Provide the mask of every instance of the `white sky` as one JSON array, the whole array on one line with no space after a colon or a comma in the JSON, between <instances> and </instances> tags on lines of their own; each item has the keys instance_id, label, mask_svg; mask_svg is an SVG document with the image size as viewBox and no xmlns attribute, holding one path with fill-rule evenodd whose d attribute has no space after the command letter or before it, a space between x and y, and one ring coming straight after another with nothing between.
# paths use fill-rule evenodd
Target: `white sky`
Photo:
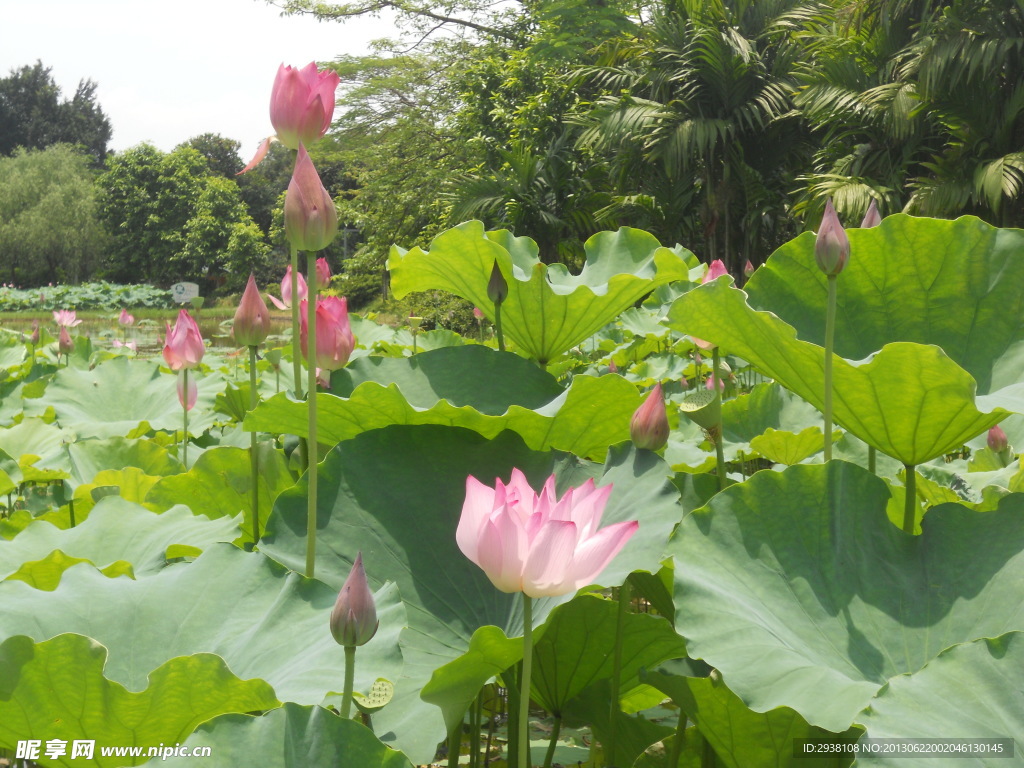
<instances>
[{"instance_id":1,"label":"white sky","mask_svg":"<svg viewBox=\"0 0 1024 768\"><path fill-rule=\"evenodd\" d=\"M109 148L119 151L147 140L165 152L196 135L211 132L242 142L240 153L246 162L261 140L272 133L268 112L271 88L279 65L303 66L312 61L330 61L343 54L356 55L368 53L370 40L398 36L390 20L365 18L336 22L318 22L310 17L281 17L278 9L258 0L0 0L0 76L7 77L12 69L42 61L61 88L64 99L72 97L80 80L89 78L98 84L96 99L111 122L113 133Z\"/></svg>"}]
</instances>

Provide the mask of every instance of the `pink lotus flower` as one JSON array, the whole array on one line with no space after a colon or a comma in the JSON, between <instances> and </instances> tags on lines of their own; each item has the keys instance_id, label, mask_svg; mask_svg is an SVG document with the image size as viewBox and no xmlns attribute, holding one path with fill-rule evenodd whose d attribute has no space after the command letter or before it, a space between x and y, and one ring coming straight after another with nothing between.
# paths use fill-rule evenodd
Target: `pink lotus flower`
<instances>
[{"instance_id":1,"label":"pink lotus flower","mask_svg":"<svg viewBox=\"0 0 1024 768\"><path fill-rule=\"evenodd\" d=\"M482 321L485 316L482 310L477 307L473 307L473 314L474 318L478 321Z\"/></svg>"},{"instance_id":2,"label":"pink lotus flower","mask_svg":"<svg viewBox=\"0 0 1024 768\"><path fill-rule=\"evenodd\" d=\"M63 328L67 328L74 327L81 324L82 320L77 319L75 310L61 310L53 311L53 317L56 324Z\"/></svg>"},{"instance_id":3,"label":"pink lotus flower","mask_svg":"<svg viewBox=\"0 0 1024 768\"><path fill-rule=\"evenodd\" d=\"M302 144L310 146L325 135L332 121L336 99L335 92L341 78L331 70L319 71L314 61L301 69L280 65L272 90L270 109L270 118L278 140L290 149L295 150Z\"/></svg>"},{"instance_id":4,"label":"pink lotus flower","mask_svg":"<svg viewBox=\"0 0 1024 768\"><path fill-rule=\"evenodd\" d=\"M196 404L198 392L195 377L187 377L185 372L185 368L179 371L177 381L177 391L179 402L185 410L191 410ZM186 393L185 379L187 378L187 391Z\"/></svg>"},{"instance_id":5,"label":"pink lotus flower","mask_svg":"<svg viewBox=\"0 0 1024 768\"><path fill-rule=\"evenodd\" d=\"M118 319L119 324L126 327L134 324L135 320L134 316L128 313L126 309L123 308Z\"/></svg>"},{"instance_id":6,"label":"pink lotus flower","mask_svg":"<svg viewBox=\"0 0 1024 768\"><path fill-rule=\"evenodd\" d=\"M991 428L988 432L987 439L987 444L990 450L997 453L1007 450L1008 446L1008 438L1004 431L997 425Z\"/></svg>"},{"instance_id":7,"label":"pink lotus flower","mask_svg":"<svg viewBox=\"0 0 1024 768\"><path fill-rule=\"evenodd\" d=\"M291 308L292 304L292 296L291 279L292 273L291 266L288 265L284 276L281 282L281 289L282 299L278 300L274 295L267 294L271 301L277 308L282 310ZM306 281L300 271L297 278L299 301L305 300L308 294L308 287Z\"/></svg>"},{"instance_id":8,"label":"pink lotus flower","mask_svg":"<svg viewBox=\"0 0 1024 768\"><path fill-rule=\"evenodd\" d=\"M270 322L269 311L260 294L253 274L251 273L238 307L234 316L233 327L233 333L236 343L243 346L257 346L265 340L270 330Z\"/></svg>"},{"instance_id":9,"label":"pink lotus flower","mask_svg":"<svg viewBox=\"0 0 1024 768\"><path fill-rule=\"evenodd\" d=\"M728 273L723 261L718 259L711 262L701 282L704 284L712 281Z\"/></svg>"},{"instance_id":10,"label":"pink lotus flower","mask_svg":"<svg viewBox=\"0 0 1024 768\"><path fill-rule=\"evenodd\" d=\"M287 190L284 207L285 236L296 249L304 251L317 251L327 246L335 237L338 227L337 212L332 198L323 186L314 166L304 146L300 145L294 171Z\"/></svg>"},{"instance_id":11,"label":"pink lotus flower","mask_svg":"<svg viewBox=\"0 0 1024 768\"><path fill-rule=\"evenodd\" d=\"M705 382L705 388L708 390L714 390L714 376L708 376ZM725 387L725 380L722 378L718 378L718 385L719 391L724 391Z\"/></svg>"},{"instance_id":12,"label":"pink lotus flower","mask_svg":"<svg viewBox=\"0 0 1024 768\"><path fill-rule=\"evenodd\" d=\"M661 384L658 382L635 412L630 422L630 435L635 447L655 451L662 448L666 445L669 433L669 427Z\"/></svg>"},{"instance_id":13,"label":"pink lotus flower","mask_svg":"<svg viewBox=\"0 0 1024 768\"><path fill-rule=\"evenodd\" d=\"M355 341L348 318L347 299L330 296L318 301L316 309L316 338L315 367L330 371L336 370L345 366L355 346ZM300 344L307 361L310 359L308 339L307 300L301 302L300 317Z\"/></svg>"},{"instance_id":14,"label":"pink lotus flower","mask_svg":"<svg viewBox=\"0 0 1024 768\"><path fill-rule=\"evenodd\" d=\"M329 287L331 279L331 271L326 259L327 258L321 257L316 260L316 269L317 287L318 291L322 290Z\"/></svg>"},{"instance_id":15,"label":"pink lotus flower","mask_svg":"<svg viewBox=\"0 0 1024 768\"><path fill-rule=\"evenodd\" d=\"M850 254L850 246L848 238L840 223L832 203L829 199L826 204L824 215L818 232L815 247L815 256L818 266L829 277L837 275L846 267Z\"/></svg>"},{"instance_id":16,"label":"pink lotus flower","mask_svg":"<svg viewBox=\"0 0 1024 768\"><path fill-rule=\"evenodd\" d=\"M330 618L330 627L332 635L338 644L349 647L365 645L376 633L379 625L373 596L368 585L360 551L357 556L349 575L340 591Z\"/></svg>"},{"instance_id":17,"label":"pink lotus flower","mask_svg":"<svg viewBox=\"0 0 1024 768\"><path fill-rule=\"evenodd\" d=\"M881 223L882 218L878 209L876 200L872 199L860 226L863 228L869 228L874 227Z\"/></svg>"},{"instance_id":18,"label":"pink lotus flower","mask_svg":"<svg viewBox=\"0 0 1024 768\"><path fill-rule=\"evenodd\" d=\"M498 480L495 488L490 488L471 476L466 479L466 496L456 534L458 546L469 559L482 568L495 587L506 593L523 592L530 597L555 596L571 593L593 582L637 530L638 521L616 523L599 530L601 518L612 489L611 485L596 488L592 479L588 479L581 487L568 489L561 499L556 498L554 476L549 477L538 497L520 470L513 469L509 485Z\"/></svg>"},{"instance_id":19,"label":"pink lotus flower","mask_svg":"<svg viewBox=\"0 0 1024 768\"><path fill-rule=\"evenodd\" d=\"M137 354L137 343L134 341L123 342L118 339L114 339L112 343L115 348L119 348L123 347L128 349Z\"/></svg>"},{"instance_id":20,"label":"pink lotus flower","mask_svg":"<svg viewBox=\"0 0 1024 768\"><path fill-rule=\"evenodd\" d=\"M59 353L67 355L74 350L74 343L68 331L66 326L61 326L58 339L58 347Z\"/></svg>"},{"instance_id":21,"label":"pink lotus flower","mask_svg":"<svg viewBox=\"0 0 1024 768\"><path fill-rule=\"evenodd\" d=\"M163 356L169 367L174 371L198 367L205 351L205 346L198 325L185 309L181 309L173 329L167 322L167 330L163 352Z\"/></svg>"}]
</instances>

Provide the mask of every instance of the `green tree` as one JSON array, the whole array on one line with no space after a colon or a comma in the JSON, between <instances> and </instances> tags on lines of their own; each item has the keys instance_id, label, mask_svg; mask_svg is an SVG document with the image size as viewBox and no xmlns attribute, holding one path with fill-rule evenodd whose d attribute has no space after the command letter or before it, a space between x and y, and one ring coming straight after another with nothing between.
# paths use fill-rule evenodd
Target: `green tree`
<instances>
[{"instance_id":1,"label":"green tree","mask_svg":"<svg viewBox=\"0 0 1024 768\"><path fill-rule=\"evenodd\" d=\"M13 70L7 78L0 79L0 155L10 155L16 148L39 149L58 143L80 145L98 165L106 156L108 143L112 134L110 122L96 101L96 84L90 80L81 80L72 99L61 99L61 91L53 79L50 68L37 61L35 65Z\"/></svg>"},{"instance_id":2,"label":"green tree","mask_svg":"<svg viewBox=\"0 0 1024 768\"><path fill-rule=\"evenodd\" d=\"M24 287L32 287L55 281L74 283L91 278L105 248L107 239L98 217L90 158L69 145L55 144L41 150L17 149L11 157L0 158L0 280Z\"/></svg>"},{"instance_id":3,"label":"green tree","mask_svg":"<svg viewBox=\"0 0 1024 768\"><path fill-rule=\"evenodd\" d=\"M213 133L204 133L181 144L175 148L190 147L196 150L206 158L209 169L213 174L228 179L234 179L244 165L238 153L241 145L238 141Z\"/></svg>"}]
</instances>

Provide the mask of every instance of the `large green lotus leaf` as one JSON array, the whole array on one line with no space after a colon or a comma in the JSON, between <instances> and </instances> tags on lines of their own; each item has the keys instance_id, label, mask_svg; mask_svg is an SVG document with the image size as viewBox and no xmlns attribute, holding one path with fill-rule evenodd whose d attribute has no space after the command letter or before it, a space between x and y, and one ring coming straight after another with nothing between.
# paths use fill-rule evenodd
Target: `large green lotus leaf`
<instances>
[{"instance_id":1,"label":"large green lotus leaf","mask_svg":"<svg viewBox=\"0 0 1024 768\"><path fill-rule=\"evenodd\" d=\"M615 485L602 519L605 525L623 520L640 520L639 530L597 580L603 584L620 584L632 570L658 571L666 538L681 516L677 494L666 479L671 472L656 454L619 445L612 449L604 466L584 462L574 457L530 451L519 436L507 431L491 441L465 429L430 426L392 426L362 434L335 447L321 463L318 486L316 577L340 588L358 552L362 552L367 575L372 584L395 578L408 609L409 631L402 636L407 678L398 688L395 699L373 721L396 733L403 751L416 761L420 754L410 742L437 743L446 733L439 710L418 700L419 691L437 667L466 653L475 630L491 624L509 637L522 636L521 599L496 590L483 572L460 552L454 539L469 474L490 485L499 477L507 481L514 466L522 470L537 489L551 473L557 473L559 494L593 476L598 484ZM260 547L263 552L296 570L305 571L306 535L306 479L279 497ZM535 600L535 627L561 599Z\"/></svg>"},{"instance_id":2,"label":"large green lotus leaf","mask_svg":"<svg viewBox=\"0 0 1024 768\"><path fill-rule=\"evenodd\" d=\"M885 510L890 494L884 482L857 466L834 460L827 465L797 465L780 473L761 472L713 497L708 504L683 520L668 547L675 558L676 628L686 641L689 654L719 669L730 688L753 710L763 712L783 705L793 708L810 723L838 733L846 729L882 686L896 675L915 672L952 644L1024 628L1024 596L1019 587L1024 575L1024 494L1007 496L996 511L980 514L955 503L931 508L919 536L908 536L888 521Z\"/></svg>"},{"instance_id":3,"label":"large green lotus leaf","mask_svg":"<svg viewBox=\"0 0 1024 768\"><path fill-rule=\"evenodd\" d=\"M329 631L329 619L339 590L290 572L258 553L247 553L226 543L208 547L194 562L174 564L144 579L106 578L91 566L76 565L68 569L57 590L42 593L18 581L0 582L0 604L5 607L0 639L21 633L40 641L68 631L92 637L110 650L103 674L131 690L144 690L149 673L172 658L208 652L222 657L233 673L244 679L259 678L272 686L280 700L318 704L330 693L341 693L344 680L344 653ZM354 686L366 693L378 677L397 680L403 666L397 638L406 621L405 610L393 583L378 589L376 597L380 627L376 636L359 650Z\"/></svg>"},{"instance_id":4,"label":"large green lotus leaf","mask_svg":"<svg viewBox=\"0 0 1024 768\"><path fill-rule=\"evenodd\" d=\"M54 550L39 560L23 562L18 569L6 577L6 580L19 580L39 590L52 591L58 586L65 571L72 566L81 563L93 564L87 559L68 556L59 550ZM104 575L111 578L122 576L134 578L132 566L126 561L116 561L98 570Z\"/></svg>"},{"instance_id":5,"label":"large green lotus leaf","mask_svg":"<svg viewBox=\"0 0 1024 768\"><path fill-rule=\"evenodd\" d=\"M13 423L23 410L23 401L22 401L24 382L20 380L0 382L0 426L6 426Z\"/></svg>"},{"instance_id":6,"label":"large green lotus leaf","mask_svg":"<svg viewBox=\"0 0 1024 768\"><path fill-rule=\"evenodd\" d=\"M84 559L101 568L120 561L130 562L135 576L150 575L164 567L168 558L178 556L181 547L188 547L190 552L196 554L215 542L230 542L239 535L238 520L227 516L214 520L192 514L187 507L178 506L158 515L122 498L111 496L99 501L86 520L73 528L62 530L42 520L34 521L14 539L0 548L0 579L17 571L21 564L41 559L57 549L69 557Z\"/></svg>"},{"instance_id":7,"label":"large green lotus leaf","mask_svg":"<svg viewBox=\"0 0 1024 768\"><path fill-rule=\"evenodd\" d=\"M1024 375L1024 271L1021 259L1024 252L1024 230L996 228L974 217L962 217L954 221L896 215L887 217L878 227L848 231L852 256L837 281L838 305L835 338L835 353L850 360L862 360L891 342L904 341L940 346L952 360L972 375L984 395L1021 380ZM815 265L813 233L806 233L779 248L745 285L752 308L773 312L796 329L799 339L823 346L828 278Z\"/></svg>"},{"instance_id":8,"label":"large green lotus leaf","mask_svg":"<svg viewBox=\"0 0 1024 768\"><path fill-rule=\"evenodd\" d=\"M26 418L18 424L0 430L0 450L16 460L24 471L28 465L38 470L57 470L70 472L71 468L67 445L70 435L55 424L49 424L39 418ZM22 462L22 456L39 457L37 461Z\"/></svg>"},{"instance_id":9,"label":"large green lotus leaf","mask_svg":"<svg viewBox=\"0 0 1024 768\"><path fill-rule=\"evenodd\" d=\"M177 397L175 376L163 373L155 362L116 357L91 370L72 366L60 369L47 389L45 398L24 401L26 415L42 415L47 407L52 407L56 415L56 423L80 437L100 437L127 436L148 424L151 429L180 430L183 419L182 409ZM191 372L197 381L199 396L196 407L189 413L189 429L192 434L199 434L214 423L212 407L215 395L224 387L223 378L218 374L204 376Z\"/></svg>"},{"instance_id":10,"label":"large green lotus leaf","mask_svg":"<svg viewBox=\"0 0 1024 768\"><path fill-rule=\"evenodd\" d=\"M938 347L908 342L888 343L868 361L852 362L834 355L833 374L833 413L835 422L870 445L908 465L919 464L953 450L1000 421L1009 413L989 396L984 402L991 410L983 412L975 406L976 381ZM745 300L745 294L720 280L702 286L681 297L670 311L671 326L714 342L747 360L819 409L823 407L824 379L824 348L796 338L796 330L772 313L753 310ZM1006 398L1004 405L1017 406Z\"/></svg>"},{"instance_id":11,"label":"large green lotus leaf","mask_svg":"<svg viewBox=\"0 0 1024 768\"><path fill-rule=\"evenodd\" d=\"M528 356L545 364L590 336L659 285L688 277L688 260L695 258L688 251L664 249L650 233L628 228L596 234L585 243L586 263L578 276L571 275L563 265L545 265L539 261L537 245L527 237L516 238L506 231L485 232L481 221L469 221L434 237L427 252L419 248L406 251L394 245L388 263L394 295L399 298L415 291L443 289L474 303L494 322L494 305L488 298L487 285L496 262L508 286L508 295L501 307L502 333Z\"/></svg>"},{"instance_id":12,"label":"large green lotus leaf","mask_svg":"<svg viewBox=\"0 0 1024 768\"><path fill-rule=\"evenodd\" d=\"M180 473L185 469L178 458L173 456L162 446L149 439L129 439L122 437L114 437L102 440L79 440L68 445L71 479L66 482L72 488L81 484L92 483L99 472L115 468L136 467L151 476L166 476Z\"/></svg>"},{"instance_id":13,"label":"large green lotus leaf","mask_svg":"<svg viewBox=\"0 0 1024 768\"><path fill-rule=\"evenodd\" d=\"M395 424L410 425L435 424L465 427L490 438L508 429L516 432L535 450L558 449L596 460L603 457L609 445L629 439L629 421L642 399L635 386L618 376L576 376L566 391L549 374L517 356L475 346L429 352L406 359L364 358L351 376L335 376L331 384L343 397L322 393L317 396L317 441L331 446L363 432ZM308 436L308 417L305 405L282 393L261 404L245 422L245 428Z\"/></svg>"},{"instance_id":14,"label":"large green lotus leaf","mask_svg":"<svg viewBox=\"0 0 1024 768\"><path fill-rule=\"evenodd\" d=\"M783 707L762 714L751 710L716 676L696 677L677 674L669 668L660 668L651 673L642 674L642 678L671 698L708 741L721 765L731 768L782 766L829 768L837 766L836 757L794 756L794 739L838 740L835 734L810 725L794 710ZM837 765L848 765L851 759Z\"/></svg>"},{"instance_id":15,"label":"large green lotus leaf","mask_svg":"<svg viewBox=\"0 0 1024 768\"><path fill-rule=\"evenodd\" d=\"M243 541L253 541L251 502L252 476L249 450L235 447L216 447L203 452L188 472L161 478L146 495L146 503L154 505L159 509L168 509L177 504L187 505L195 515L204 515L212 519L244 513L242 527ZM283 453L267 442L259 444L258 506L261 528L264 528L278 494L295 484Z\"/></svg>"},{"instance_id":16,"label":"large green lotus leaf","mask_svg":"<svg viewBox=\"0 0 1024 768\"><path fill-rule=\"evenodd\" d=\"M207 653L170 659L149 673L136 693L105 677L103 669L109 650L90 638L75 634L63 634L37 644L26 636L11 636L0 645L0 746L13 750L19 740L34 739L42 741L42 750L50 739L67 741L65 757L39 760L42 765L82 765L82 759L71 759L72 741L89 740L96 742L91 765L106 766L137 765L147 761L145 757L101 756L100 746L142 747L145 755L148 747L181 742L201 723L226 712L242 712L272 708L279 705L271 687L261 680L243 680L232 674L222 658Z\"/></svg>"},{"instance_id":17,"label":"large green lotus leaf","mask_svg":"<svg viewBox=\"0 0 1024 768\"><path fill-rule=\"evenodd\" d=\"M1012 632L996 637L979 639L949 648L916 673L892 679L857 719L867 727L865 737L883 739L918 739L953 738L997 740L1013 739L1012 753L1019 764L1024 745L1024 637L1020 632ZM947 764L997 767L1011 764L1011 745L1003 743L1003 753L948 753L940 756L957 759ZM857 766L906 766L907 754L869 754L858 757Z\"/></svg>"},{"instance_id":18,"label":"large green lotus leaf","mask_svg":"<svg viewBox=\"0 0 1024 768\"><path fill-rule=\"evenodd\" d=\"M345 720L321 707L286 704L259 717L238 714L222 715L204 724L183 743L187 748L210 747L210 756L223 766L272 766L276 768L315 768L320 765L335 768L412 768L410 761L401 753L387 747L366 727L354 720ZM183 768L195 767L195 757L171 757L160 761L160 765Z\"/></svg>"}]
</instances>

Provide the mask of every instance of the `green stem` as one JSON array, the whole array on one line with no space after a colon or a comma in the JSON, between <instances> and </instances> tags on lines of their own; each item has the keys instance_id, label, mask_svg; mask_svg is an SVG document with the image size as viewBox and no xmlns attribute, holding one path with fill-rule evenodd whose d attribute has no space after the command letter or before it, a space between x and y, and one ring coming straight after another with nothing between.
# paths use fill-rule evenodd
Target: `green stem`
<instances>
[{"instance_id":1,"label":"green stem","mask_svg":"<svg viewBox=\"0 0 1024 768\"><path fill-rule=\"evenodd\" d=\"M482 715L482 693L483 689L480 689L470 711L470 755L469 764L470 768L478 768L480 760L480 734Z\"/></svg>"},{"instance_id":2,"label":"green stem","mask_svg":"<svg viewBox=\"0 0 1024 768\"><path fill-rule=\"evenodd\" d=\"M716 426L715 442L717 466L716 471L718 480L719 492L726 488L726 465L724 453L723 430L723 423L721 415L721 409L719 409L719 420ZM721 391L719 387L720 353L717 344L712 351L712 386L716 397L721 399Z\"/></svg>"},{"instance_id":3,"label":"green stem","mask_svg":"<svg viewBox=\"0 0 1024 768\"><path fill-rule=\"evenodd\" d=\"M515 669L511 669L502 677L507 677L506 685L508 710L507 714L508 718L507 731L508 735L507 746L507 766L519 766L519 760L518 756L519 752L518 732L519 704L520 697L517 673L521 673L522 660L515 665Z\"/></svg>"},{"instance_id":4,"label":"green stem","mask_svg":"<svg viewBox=\"0 0 1024 768\"><path fill-rule=\"evenodd\" d=\"M505 351L505 346L501 321L501 302L495 302L495 320L494 325L499 351Z\"/></svg>"},{"instance_id":5,"label":"green stem","mask_svg":"<svg viewBox=\"0 0 1024 768\"><path fill-rule=\"evenodd\" d=\"M668 754L668 762L666 768L678 768L679 761L681 754L683 744L685 740L685 735L687 720L686 714L681 710L680 711L671 751Z\"/></svg>"},{"instance_id":6,"label":"green stem","mask_svg":"<svg viewBox=\"0 0 1024 768\"><path fill-rule=\"evenodd\" d=\"M452 727L452 729L448 736L448 751L447 764L448 768L454 768L458 765L459 757L461 753L462 733L462 723L461 721Z\"/></svg>"},{"instance_id":7,"label":"green stem","mask_svg":"<svg viewBox=\"0 0 1024 768\"><path fill-rule=\"evenodd\" d=\"M519 755L519 768L526 768L530 767L529 736L529 706L531 686L532 651L532 599L523 592L523 619L524 627L523 650L523 671L520 691L518 733Z\"/></svg>"},{"instance_id":8,"label":"green stem","mask_svg":"<svg viewBox=\"0 0 1024 768\"><path fill-rule=\"evenodd\" d=\"M349 719L350 715L353 698L354 676L356 646L344 646L345 662L345 677L342 702L340 712L342 719Z\"/></svg>"},{"instance_id":9,"label":"green stem","mask_svg":"<svg viewBox=\"0 0 1024 768\"><path fill-rule=\"evenodd\" d=\"M828 285L828 294L826 315L824 373L824 458L826 462L832 460L832 413L833 379L832 368L837 297L837 275L829 275L827 279Z\"/></svg>"},{"instance_id":10,"label":"green stem","mask_svg":"<svg viewBox=\"0 0 1024 768\"><path fill-rule=\"evenodd\" d=\"M253 430L250 434L250 463L252 483L251 492L251 507L253 523L253 544L259 543L260 535L258 503L258 492L259 464L257 450L257 432ZM257 349L256 345L249 345L249 352L250 411L255 411L258 399L256 375Z\"/></svg>"},{"instance_id":11,"label":"green stem","mask_svg":"<svg viewBox=\"0 0 1024 768\"><path fill-rule=\"evenodd\" d=\"M188 399L188 368L183 368L183 386L184 396L182 405L183 409L183 435L182 458L182 462L186 470L188 469L187 460L188 430L188 409L187 405Z\"/></svg>"},{"instance_id":12,"label":"green stem","mask_svg":"<svg viewBox=\"0 0 1024 768\"><path fill-rule=\"evenodd\" d=\"M877 452L874 446L868 446L868 469L872 474L876 474L876 456Z\"/></svg>"},{"instance_id":13,"label":"green stem","mask_svg":"<svg viewBox=\"0 0 1024 768\"><path fill-rule=\"evenodd\" d=\"M628 578L618 590L618 609L616 618L615 641L613 652L609 721L606 742L606 760L610 760L615 753L617 736L616 728L620 707L619 693L621 689L622 665L622 649L625 618L631 598L631 592Z\"/></svg>"},{"instance_id":14,"label":"green stem","mask_svg":"<svg viewBox=\"0 0 1024 768\"><path fill-rule=\"evenodd\" d=\"M917 508L916 489L916 470L915 465L905 465L905 506L902 530L909 534L914 534L915 521Z\"/></svg>"},{"instance_id":15,"label":"green stem","mask_svg":"<svg viewBox=\"0 0 1024 768\"><path fill-rule=\"evenodd\" d=\"M70 527L73 528L76 526L76 519L74 505L74 500L73 498L69 500Z\"/></svg>"},{"instance_id":16,"label":"green stem","mask_svg":"<svg viewBox=\"0 0 1024 768\"><path fill-rule=\"evenodd\" d=\"M311 251L307 253L307 286L308 292L307 311L308 433L307 447L308 455L307 534L306 577L314 578L316 539L318 462L316 359L316 296L317 292L316 271L316 253Z\"/></svg>"},{"instance_id":17,"label":"green stem","mask_svg":"<svg viewBox=\"0 0 1024 768\"><path fill-rule=\"evenodd\" d=\"M556 713L552 733L544 759L543 768L551 768L553 757L556 749L562 721L561 715Z\"/></svg>"},{"instance_id":18,"label":"green stem","mask_svg":"<svg viewBox=\"0 0 1024 768\"><path fill-rule=\"evenodd\" d=\"M300 320L300 303L298 289L299 266L298 261L298 250L293 244L290 248L291 280L291 296L293 391L297 400L302 400L302 378ZM306 440L300 437L298 447L301 471L305 471L308 465L308 453Z\"/></svg>"}]
</instances>

